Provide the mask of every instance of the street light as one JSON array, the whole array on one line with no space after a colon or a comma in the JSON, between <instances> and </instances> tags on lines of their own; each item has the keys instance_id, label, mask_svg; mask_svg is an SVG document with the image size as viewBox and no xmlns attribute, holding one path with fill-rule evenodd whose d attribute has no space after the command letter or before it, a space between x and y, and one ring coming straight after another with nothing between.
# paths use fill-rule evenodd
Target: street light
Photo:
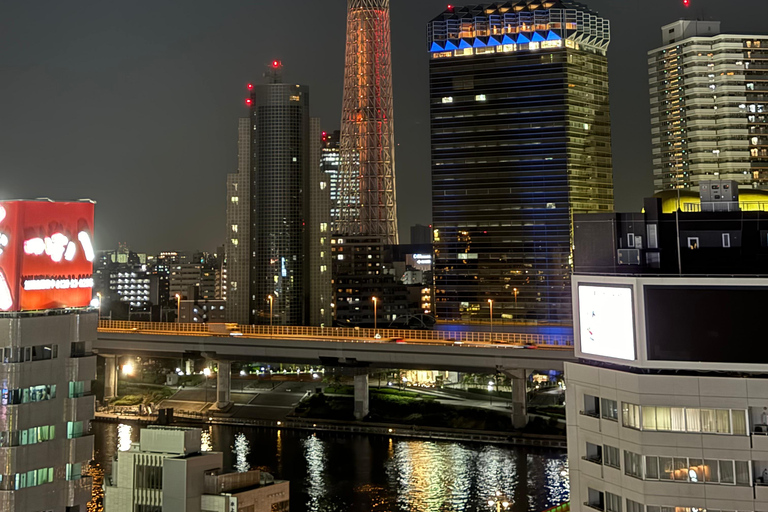
<instances>
[{"instance_id":1,"label":"street light","mask_svg":"<svg viewBox=\"0 0 768 512\"><path fill-rule=\"evenodd\" d=\"M514 295L515 305L517 305L517 297L519 290L517 288L513 288Z\"/></svg>"},{"instance_id":2,"label":"street light","mask_svg":"<svg viewBox=\"0 0 768 512\"><path fill-rule=\"evenodd\" d=\"M377 297L372 297L372 299L374 306L374 331L378 330L377 329L377 303L378 301Z\"/></svg>"},{"instance_id":3,"label":"street light","mask_svg":"<svg viewBox=\"0 0 768 512\"><path fill-rule=\"evenodd\" d=\"M180 302L181 298L180 294L175 294L175 296L177 303L177 312L176 323L180 323Z\"/></svg>"},{"instance_id":4,"label":"street light","mask_svg":"<svg viewBox=\"0 0 768 512\"><path fill-rule=\"evenodd\" d=\"M490 306L490 329L491 335L493 332L493 301L492 299L488 299L487 303L488 302Z\"/></svg>"},{"instance_id":5,"label":"street light","mask_svg":"<svg viewBox=\"0 0 768 512\"><path fill-rule=\"evenodd\" d=\"M270 328L272 328L273 322L273 297L270 293L270 295L268 295L268 300L270 304Z\"/></svg>"},{"instance_id":6,"label":"street light","mask_svg":"<svg viewBox=\"0 0 768 512\"><path fill-rule=\"evenodd\" d=\"M205 377L205 402L208 403L208 379L211 375L211 371L209 367L206 367L203 369L203 373Z\"/></svg>"}]
</instances>

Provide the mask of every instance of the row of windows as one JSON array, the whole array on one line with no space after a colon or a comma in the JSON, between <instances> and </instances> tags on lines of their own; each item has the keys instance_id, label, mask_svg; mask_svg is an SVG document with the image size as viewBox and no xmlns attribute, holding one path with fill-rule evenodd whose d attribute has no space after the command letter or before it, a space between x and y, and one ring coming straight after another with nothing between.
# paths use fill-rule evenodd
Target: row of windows
<instances>
[{"instance_id":1,"label":"row of windows","mask_svg":"<svg viewBox=\"0 0 768 512\"><path fill-rule=\"evenodd\" d=\"M680 457L644 456L624 450L625 474L639 479L697 483L707 483L727 485L737 485L748 486L752 484L750 465L749 461L720 460Z\"/></svg>"},{"instance_id":2,"label":"row of windows","mask_svg":"<svg viewBox=\"0 0 768 512\"><path fill-rule=\"evenodd\" d=\"M51 400L55 398L56 394L56 385L41 385L18 389L11 389L3 388L0 392L0 405L13 405Z\"/></svg>"},{"instance_id":3,"label":"row of windows","mask_svg":"<svg viewBox=\"0 0 768 512\"><path fill-rule=\"evenodd\" d=\"M0 432L0 447L7 447L28 445L53 440L55 436L55 426L52 425L48 426L40 426L22 430L8 431L4 431Z\"/></svg>"},{"instance_id":4,"label":"row of windows","mask_svg":"<svg viewBox=\"0 0 768 512\"><path fill-rule=\"evenodd\" d=\"M28 471L23 473L0 475L0 489L7 490L15 490L42 485L48 483L53 482L53 467Z\"/></svg>"},{"instance_id":5,"label":"row of windows","mask_svg":"<svg viewBox=\"0 0 768 512\"><path fill-rule=\"evenodd\" d=\"M602 492L588 487L588 497L585 505L598 510L606 512L622 512L622 505L621 496L608 492ZM718 510L695 507L665 506L657 505L646 505L626 498L626 512L738 512L733 510Z\"/></svg>"},{"instance_id":6,"label":"row of windows","mask_svg":"<svg viewBox=\"0 0 768 512\"><path fill-rule=\"evenodd\" d=\"M3 363L18 363L32 361L47 360L57 358L58 352L58 345L38 345L30 347L7 347L3 349L1 354Z\"/></svg>"},{"instance_id":7,"label":"row of windows","mask_svg":"<svg viewBox=\"0 0 768 512\"><path fill-rule=\"evenodd\" d=\"M622 422L625 427L647 431L661 431L711 433L738 435L747 435L747 411L742 409L720 409L658 406L643 406L622 402Z\"/></svg>"}]
</instances>

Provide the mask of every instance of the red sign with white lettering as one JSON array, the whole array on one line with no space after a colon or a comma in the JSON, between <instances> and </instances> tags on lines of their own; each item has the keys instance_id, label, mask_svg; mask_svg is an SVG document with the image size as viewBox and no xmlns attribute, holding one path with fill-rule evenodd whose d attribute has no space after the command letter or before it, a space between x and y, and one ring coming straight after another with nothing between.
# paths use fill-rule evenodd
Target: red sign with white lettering
<instances>
[{"instance_id":1,"label":"red sign with white lettering","mask_svg":"<svg viewBox=\"0 0 768 512\"><path fill-rule=\"evenodd\" d=\"M50 309L88 307L92 300L94 247L93 236L94 204L89 202L8 201L0 203L0 311L28 311Z\"/></svg>"}]
</instances>

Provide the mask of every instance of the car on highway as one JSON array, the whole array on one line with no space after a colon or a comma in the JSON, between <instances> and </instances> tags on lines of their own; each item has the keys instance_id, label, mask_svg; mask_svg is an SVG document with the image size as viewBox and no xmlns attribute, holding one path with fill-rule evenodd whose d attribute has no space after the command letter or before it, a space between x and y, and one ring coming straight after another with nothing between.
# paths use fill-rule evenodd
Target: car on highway
<instances>
[{"instance_id":1,"label":"car on highway","mask_svg":"<svg viewBox=\"0 0 768 512\"><path fill-rule=\"evenodd\" d=\"M391 343L406 343L404 338L398 337L391 337L393 338L388 338L383 341L385 341Z\"/></svg>"}]
</instances>

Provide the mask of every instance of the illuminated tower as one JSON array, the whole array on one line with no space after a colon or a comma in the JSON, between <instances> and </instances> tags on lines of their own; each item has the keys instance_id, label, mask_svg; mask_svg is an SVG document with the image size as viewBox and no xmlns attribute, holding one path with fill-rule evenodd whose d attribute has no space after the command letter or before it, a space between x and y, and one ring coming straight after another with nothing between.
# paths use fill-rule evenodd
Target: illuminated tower
<instances>
[{"instance_id":1,"label":"illuminated tower","mask_svg":"<svg viewBox=\"0 0 768 512\"><path fill-rule=\"evenodd\" d=\"M342 234L380 236L389 244L398 244L395 183L392 81L389 6L389 0L348 0L346 55L340 152L341 163L338 231Z\"/></svg>"}]
</instances>

